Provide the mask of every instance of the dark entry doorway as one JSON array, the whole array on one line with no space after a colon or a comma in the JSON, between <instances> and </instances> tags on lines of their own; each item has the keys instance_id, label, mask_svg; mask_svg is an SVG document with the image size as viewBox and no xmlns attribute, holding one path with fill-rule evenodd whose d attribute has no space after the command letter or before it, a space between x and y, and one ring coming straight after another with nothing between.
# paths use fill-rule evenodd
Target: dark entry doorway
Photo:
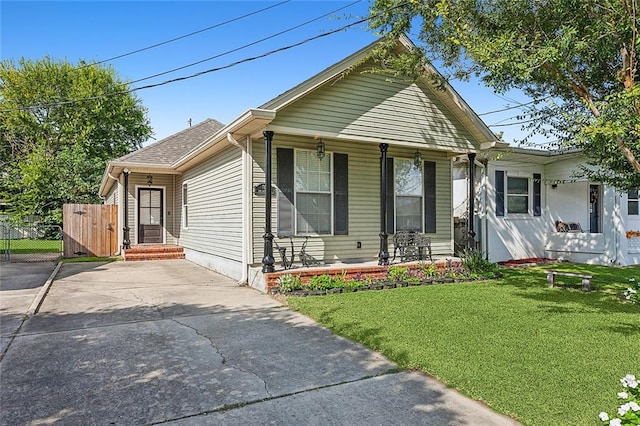
<instances>
[{"instance_id":1,"label":"dark entry doorway","mask_svg":"<svg viewBox=\"0 0 640 426\"><path fill-rule=\"evenodd\" d=\"M590 233L601 233L601 187L598 185L590 185Z\"/></svg>"},{"instance_id":2,"label":"dark entry doorway","mask_svg":"<svg viewBox=\"0 0 640 426\"><path fill-rule=\"evenodd\" d=\"M139 220L138 241L141 244L147 244L152 243L159 244L163 244L163 189L157 188L140 188L138 191L138 216Z\"/></svg>"}]
</instances>

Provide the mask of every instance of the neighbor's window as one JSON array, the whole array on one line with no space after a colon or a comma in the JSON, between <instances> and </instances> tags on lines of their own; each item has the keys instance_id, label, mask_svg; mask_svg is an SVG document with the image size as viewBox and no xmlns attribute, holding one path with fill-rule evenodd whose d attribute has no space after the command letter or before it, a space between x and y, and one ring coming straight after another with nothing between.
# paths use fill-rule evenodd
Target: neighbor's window
<instances>
[{"instance_id":1,"label":"neighbor's window","mask_svg":"<svg viewBox=\"0 0 640 426\"><path fill-rule=\"evenodd\" d=\"M628 191L628 215L640 215L639 196L640 190L638 188Z\"/></svg>"},{"instance_id":2,"label":"neighbor's window","mask_svg":"<svg viewBox=\"0 0 640 426\"><path fill-rule=\"evenodd\" d=\"M423 215L422 211L423 201L423 172L422 167L416 167L413 160L401 159L394 159L395 210L396 214L395 222L397 231L405 230L410 231L422 232Z\"/></svg>"},{"instance_id":3,"label":"neighbor's window","mask_svg":"<svg viewBox=\"0 0 640 426\"><path fill-rule=\"evenodd\" d=\"M182 189L182 212L183 224L183 228L188 228L188 188L187 183L184 183Z\"/></svg>"},{"instance_id":4,"label":"neighbor's window","mask_svg":"<svg viewBox=\"0 0 640 426\"><path fill-rule=\"evenodd\" d=\"M332 234L332 155L327 152L323 159L319 159L315 151L295 150L295 176L296 234Z\"/></svg>"},{"instance_id":5,"label":"neighbor's window","mask_svg":"<svg viewBox=\"0 0 640 426\"><path fill-rule=\"evenodd\" d=\"M525 214L529 213L529 178L507 176L507 214Z\"/></svg>"}]
</instances>

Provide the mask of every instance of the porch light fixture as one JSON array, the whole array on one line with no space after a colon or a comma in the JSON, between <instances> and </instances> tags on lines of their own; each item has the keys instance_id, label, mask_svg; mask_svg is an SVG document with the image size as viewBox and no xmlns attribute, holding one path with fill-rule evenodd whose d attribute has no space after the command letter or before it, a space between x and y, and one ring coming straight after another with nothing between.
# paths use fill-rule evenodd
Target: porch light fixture
<instances>
[{"instance_id":1,"label":"porch light fixture","mask_svg":"<svg viewBox=\"0 0 640 426\"><path fill-rule=\"evenodd\" d=\"M422 160L422 156L419 150L416 150L415 154L414 155L414 164L416 168L420 168L421 166Z\"/></svg>"},{"instance_id":2,"label":"porch light fixture","mask_svg":"<svg viewBox=\"0 0 640 426\"><path fill-rule=\"evenodd\" d=\"M324 158L325 154L325 143L320 139L316 146L317 150L317 157L321 160Z\"/></svg>"},{"instance_id":3,"label":"porch light fixture","mask_svg":"<svg viewBox=\"0 0 640 426\"><path fill-rule=\"evenodd\" d=\"M147 178L147 183L150 187L153 183L153 176L150 174L146 176Z\"/></svg>"}]
</instances>

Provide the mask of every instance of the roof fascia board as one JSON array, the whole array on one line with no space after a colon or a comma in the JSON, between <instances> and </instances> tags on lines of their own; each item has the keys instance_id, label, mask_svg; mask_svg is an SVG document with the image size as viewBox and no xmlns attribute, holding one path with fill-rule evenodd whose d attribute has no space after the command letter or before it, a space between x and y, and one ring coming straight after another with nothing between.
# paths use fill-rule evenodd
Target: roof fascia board
<instances>
[{"instance_id":1,"label":"roof fascia board","mask_svg":"<svg viewBox=\"0 0 640 426\"><path fill-rule=\"evenodd\" d=\"M213 135L204 141L174 163L170 166L175 169L180 169L217 144L227 140L227 134L231 133L237 140L246 134L236 135L244 128L253 123L257 122L265 126L274 119L276 115L275 111L266 109L259 108L257 109L250 109L246 111L230 123L222 128ZM245 133L248 134L254 133L251 131Z\"/></svg>"}]
</instances>

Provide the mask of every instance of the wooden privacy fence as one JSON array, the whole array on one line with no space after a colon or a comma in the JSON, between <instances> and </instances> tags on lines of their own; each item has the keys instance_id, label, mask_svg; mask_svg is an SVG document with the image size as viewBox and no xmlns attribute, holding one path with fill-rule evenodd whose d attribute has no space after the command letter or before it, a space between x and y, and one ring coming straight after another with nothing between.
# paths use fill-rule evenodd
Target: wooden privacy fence
<instances>
[{"instance_id":1,"label":"wooden privacy fence","mask_svg":"<svg viewBox=\"0 0 640 426\"><path fill-rule=\"evenodd\" d=\"M118 238L117 227L118 211L116 205L74 204L64 204L63 209L63 227L64 257L92 256L105 257L114 255L117 251Z\"/></svg>"}]
</instances>

